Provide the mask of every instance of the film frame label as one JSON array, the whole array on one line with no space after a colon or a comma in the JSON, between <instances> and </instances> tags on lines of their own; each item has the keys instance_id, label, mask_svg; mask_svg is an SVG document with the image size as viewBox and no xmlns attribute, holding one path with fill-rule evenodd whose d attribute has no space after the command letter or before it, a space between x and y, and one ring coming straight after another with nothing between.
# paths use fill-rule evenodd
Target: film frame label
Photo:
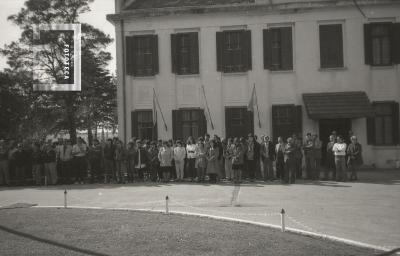
<instances>
[{"instance_id":1,"label":"film frame label","mask_svg":"<svg viewBox=\"0 0 400 256\"><path fill-rule=\"evenodd\" d=\"M33 56L32 67L33 81L34 79L33 91L81 91L81 24L40 24L33 27L33 41L32 52Z\"/></svg>"}]
</instances>

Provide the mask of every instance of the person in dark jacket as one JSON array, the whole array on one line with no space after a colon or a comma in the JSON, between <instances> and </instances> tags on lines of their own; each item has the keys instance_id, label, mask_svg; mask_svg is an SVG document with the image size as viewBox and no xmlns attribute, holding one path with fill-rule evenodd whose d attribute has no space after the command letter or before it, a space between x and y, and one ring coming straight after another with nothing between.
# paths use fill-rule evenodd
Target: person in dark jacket
<instances>
[{"instance_id":1,"label":"person in dark jacket","mask_svg":"<svg viewBox=\"0 0 400 256\"><path fill-rule=\"evenodd\" d=\"M347 163L348 169L351 173L350 174L350 179L351 181L356 180L358 179L357 174L357 169L363 164L362 153L362 149L361 144L357 142L357 137L355 136L351 136L351 142L347 148L347 154L348 158Z\"/></svg>"},{"instance_id":2,"label":"person in dark jacket","mask_svg":"<svg viewBox=\"0 0 400 256\"><path fill-rule=\"evenodd\" d=\"M283 182L284 176L284 165L285 167L284 156L285 144L282 137L278 137L278 142L275 146L276 158L276 177L277 179L281 179Z\"/></svg>"},{"instance_id":3,"label":"person in dark jacket","mask_svg":"<svg viewBox=\"0 0 400 256\"><path fill-rule=\"evenodd\" d=\"M260 145L254 140L254 136L251 134L248 135L248 140L246 150L246 158L245 156L246 161L248 176L252 182L255 178L256 165L256 161L259 161L260 157Z\"/></svg>"},{"instance_id":4,"label":"person in dark jacket","mask_svg":"<svg viewBox=\"0 0 400 256\"><path fill-rule=\"evenodd\" d=\"M89 147L88 157L89 157L90 168L91 178L91 182L99 181L100 177L102 174L101 166L102 158L102 148L98 139L94 139L93 141L93 145Z\"/></svg>"},{"instance_id":5,"label":"person in dark jacket","mask_svg":"<svg viewBox=\"0 0 400 256\"><path fill-rule=\"evenodd\" d=\"M143 148L141 140L137 140L136 143L136 152L134 160L135 162L135 171L137 172L139 180L143 181L144 179L144 173L146 169L148 160L148 155L145 149Z\"/></svg>"},{"instance_id":6,"label":"person in dark jacket","mask_svg":"<svg viewBox=\"0 0 400 256\"><path fill-rule=\"evenodd\" d=\"M103 149L103 158L104 178L104 183L110 182L111 179L115 179L115 175L114 154L114 150L115 150L112 139L107 139L106 144Z\"/></svg>"},{"instance_id":7,"label":"person in dark jacket","mask_svg":"<svg viewBox=\"0 0 400 256\"><path fill-rule=\"evenodd\" d=\"M260 152L261 158L263 162L263 177L265 181L270 180L272 181L274 178L273 161L275 161L276 155L275 151L275 147L271 141L270 140L269 136L263 136L263 141L260 147Z\"/></svg>"},{"instance_id":8,"label":"person in dark jacket","mask_svg":"<svg viewBox=\"0 0 400 256\"><path fill-rule=\"evenodd\" d=\"M55 185L57 182L57 178L56 159L56 155L55 144L51 143L47 143L47 144L44 149L43 156L45 178L46 178L48 184Z\"/></svg>"}]
</instances>

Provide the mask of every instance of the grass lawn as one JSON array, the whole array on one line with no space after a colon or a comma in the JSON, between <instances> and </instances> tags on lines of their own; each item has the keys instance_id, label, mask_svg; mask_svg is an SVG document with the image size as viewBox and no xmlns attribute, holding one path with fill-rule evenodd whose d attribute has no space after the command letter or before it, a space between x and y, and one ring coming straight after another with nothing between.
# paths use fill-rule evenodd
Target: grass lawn
<instances>
[{"instance_id":1,"label":"grass lawn","mask_svg":"<svg viewBox=\"0 0 400 256\"><path fill-rule=\"evenodd\" d=\"M247 224L242 224L205 218L176 215L166 215L159 213L149 213L125 211L69 209L21 208L17 209L0 209L0 255L128 255L276 255L280 256L299 255L364 255L375 255L374 251L325 240L317 239Z\"/></svg>"}]
</instances>

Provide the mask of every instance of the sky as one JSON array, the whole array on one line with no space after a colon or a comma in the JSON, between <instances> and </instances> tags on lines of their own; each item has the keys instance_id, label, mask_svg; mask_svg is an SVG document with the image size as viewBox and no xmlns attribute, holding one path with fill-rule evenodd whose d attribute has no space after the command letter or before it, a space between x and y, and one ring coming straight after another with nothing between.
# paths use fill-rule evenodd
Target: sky
<instances>
[{"instance_id":1,"label":"sky","mask_svg":"<svg viewBox=\"0 0 400 256\"><path fill-rule=\"evenodd\" d=\"M111 14L115 12L114 0L96 0L90 4L91 11L81 15L80 20L90 24L108 34L115 40L115 33L114 26L106 20L106 14ZM1 34L0 39L0 48L4 48L4 45L16 40L19 38L21 31L18 27L7 20L7 17L18 12L24 5L25 0L0 0L0 30ZM113 59L110 63L109 66L110 73L115 74L116 66L115 55L116 57L115 41L107 48L107 52L111 52ZM7 67L6 58L0 54L0 71Z\"/></svg>"}]
</instances>

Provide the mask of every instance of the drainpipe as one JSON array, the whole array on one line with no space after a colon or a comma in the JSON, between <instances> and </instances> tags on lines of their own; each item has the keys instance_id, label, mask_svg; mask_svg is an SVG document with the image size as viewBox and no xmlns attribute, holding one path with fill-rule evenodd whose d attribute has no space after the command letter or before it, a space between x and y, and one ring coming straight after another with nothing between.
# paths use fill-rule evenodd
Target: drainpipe
<instances>
[{"instance_id":1,"label":"drainpipe","mask_svg":"<svg viewBox=\"0 0 400 256\"><path fill-rule=\"evenodd\" d=\"M127 141L127 134L126 127L127 129L126 120L127 117L126 112L126 69L125 60L126 52L125 45L124 26L124 20L122 19L120 21L121 29L121 33L122 53L122 67L123 65L122 72L122 90L123 96L122 94L123 114L123 128L124 126L123 133L123 140L125 144Z\"/></svg>"}]
</instances>

